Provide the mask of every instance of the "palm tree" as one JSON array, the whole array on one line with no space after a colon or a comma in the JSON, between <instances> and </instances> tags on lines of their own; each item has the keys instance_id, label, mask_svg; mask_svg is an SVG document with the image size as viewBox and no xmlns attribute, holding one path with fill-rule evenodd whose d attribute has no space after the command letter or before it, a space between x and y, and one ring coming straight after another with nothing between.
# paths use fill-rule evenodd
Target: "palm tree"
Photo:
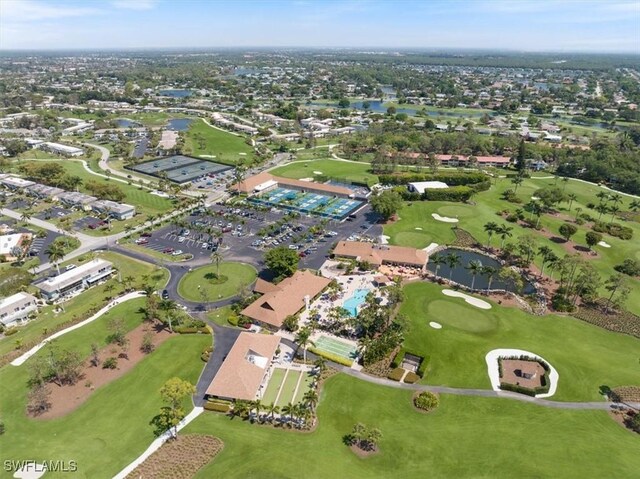
<instances>
[{"instance_id":1,"label":"palm tree","mask_svg":"<svg viewBox=\"0 0 640 479\"><path fill-rule=\"evenodd\" d=\"M464 268L468 270L469 270L472 276L472 279L471 290L474 291L475 280L477 274L481 273L482 269L482 263L478 260L473 260L468 263L468 265Z\"/></svg>"},{"instance_id":2,"label":"palm tree","mask_svg":"<svg viewBox=\"0 0 640 479\"><path fill-rule=\"evenodd\" d=\"M303 395L303 400L306 405L313 410L316 406L318 402L318 395L316 391L312 389L310 389Z\"/></svg>"},{"instance_id":3,"label":"palm tree","mask_svg":"<svg viewBox=\"0 0 640 479\"><path fill-rule=\"evenodd\" d=\"M262 404L260 400L256 398L256 400L250 402L250 405L251 411L255 410L258 421L261 422L260 417L260 412L262 408Z\"/></svg>"},{"instance_id":4,"label":"palm tree","mask_svg":"<svg viewBox=\"0 0 640 479\"><path fill-rule=\"evenodd\" d=\"M33 212L30 210L25 210L22 214L20 219L21 219L22 222L28 222L32 217Z\"/></svg>"},{"instance_id":5,"label":"palm tree","mask_svg":"<svg viewBox=\"0 0 640 479\"><path fill-rule=\"evenodd\" d=\"M596 196L599 200L600 204L604 203L604 202L608 201L609 197L608 193L602 191L598 193L597 192Z\"/></svg>"},{"instance_id":6,"label":"palm tree","mask_svg":"<svg viewBox=\"0 0 640 479\"><path fill-rule=\"evenodd\" d=\"M432 256L431 260L432 262L435 266L435 277L438 278L439 268L440 270L441 265L445 264L447 261L446 257L443 256L439 254L436 254Z\"/></svg>"},{"instance_id":7,"label":"palm tree","mask_svg":"<svg viewBox=\"0 0 640 479\"><path fill-rule=\"evenodd\" d=\"M516 193L519 185L522 184L523 180L524 179L520 176L516 176L511 180L512 182L515 186L514 191L514 193Z\"/></svg>"},{"instance_id":8,"label":"palm tree","mask_svg":"<svg viewBox=\"0 0 640 479\"><path fill-rule=\"evenodd\" d=\"M59 264L63 259L65 255L65 251L61 244L57 242L53 242L46 248L45 252L50 262L54 264L56 267L58 275L60 275Z\"/></svg>"},{"instance_id":9,"label":"palm tree","mask_svg":"<svg viewBox=\"0 0 640 479\"><path fill-rule=\"evenodd\" d=\"M605 204L601 203L597 205L596 205L595 209L599 212L598 222L601 219L602 215L608 212L609 211L609 207Z\"/></svg>"},{"instance_id":10,"label":"palm tree","mask_svg":"<svg viewBox=\"0 0 640 479\"><path fill-rule=\"evenodd\" d=\"M244 400L236 400L234 404L233 411L233 415L236 415L240 417L246 417L249 412L250 412L250 407L248 402Z\"/></svg>"},{"instance_id":11,"label":"palm tree","mask_svg":"<svg viewBox=\"0 0 640 479\"><path fill-rule=\"evenodd\" d=\"M367 430L367 435L365 439L367 444L373 449L375 449L375 448L382 437L382 432L377 428L371 428Z\"/></svg>"},{"instance_id":12,"label":"palm tree","mask_svg":"<svg viewBox=\"0 0 640 479\"><path fill-rule=\"evenodd\" d=\"M289 427L291 427L291 422L296 412L295 410L295 406L290 402L288 404L284 405L281 409L282 415L290 417L289 418Z\"/></svg>"},{"instance_id":13,"label":"palm tree","mask_svg":"<svg viewBox=\"0 0 640 479\"><path fill-rule=\"evenodd\" d=\"M573 193L571 193L567 195L567 199L569 200L569 211L571 211L572 203L577 199L577 195Z\"/></svg>"},{"instance_id":14,"label":"palm tree","mask_svg":"<svg viewBox=\"0 0 640 479\"><path fill-rule=\"evenodd\" d=\"M484 230L488 235L488 240L487 247L490 247L490 244L492 236L497 230L499 226L494 222L489 222L484 225Z\"/></svg>"},{"instance_id":15,"label":"palm tree","mask_svg":"<svg viewBox=\"0 0 640 479\"><path fill-rule=\"evenodd\" d=\"M280 411L280 407L276 405L272 402L271 404L266 406L266 410L267 414L270 416L270 420L272 423L275 419L275 414L279 413Z\"/></svg>"},{"instance_id":16,"label":"palm tree","mask_svg":"<svg viewBox=\"0 0 640 479\"><path fill-rule=\"evenodd\" d=\"M512 237L512 233L510 232L514 229L512 227L505 225L501 225L497 228L499 229L495 232L501 237L501 244L500 248L503 249L505 240L510 237Z\"/></svg>"},{"instance_id":17,"label":"palm tree","mask_svg":"<svg viewBox=\"0 0 640 479\"><path fill-rule=\"evenodd\" d=\"M576 220L579 217L580 213L582 210L582 208L578 206L575 210L576 214Z\"/></svg>"},{"instance_id":18,"label":"palm tree","mask_svg":"<svg viewBox=\"0 0 640 479\"><path fill-rule=\"evenodd\" d=\"M563 186L562 191L564 192L569 181L569 178L565 177L563 177L562 180Z\"/></svg>"},{"instance_id":19,"label":"palm tree","mask_svg":"<svg viewBox=\"0 0 640 479\"><path fill-rule=\"evenodd\" d=\"M178 308L177 304L175 301L167 299L168 300L162 300L159 305L159 309L165 312L169 324L169 328L172 333L173 331L172 326L173 318L173 314Z\"/></svg>"},{"instance_id":20,"label":"palm tree","mask_svg":"<svg viewBox=\"0 0 640 479\"><path fill-rule=\"evenodd\" d=\"M492 282L495 275L498 271L498 269L492 266L482 266L481 270L481 274L485 275L487 278L488 283L486 289L487 295L491 289Z\"/></svg>"},{"instance_id":21,"label":"palm tree","mask_svg":"<svg viewBox=\"0 0 640 479\"><path fill-rule=\"evenodd\" d=\"M614 220L615 216L620 210L618 206L614 205L609 208L609 212L611 213L611 218L609 223L611 224Z\"/></svg>"},{"instance_id":22,"label":"palm tree","mask_svg":"<svg viewBox=\"0 0 640 479\"><path fill-rule=\"evenodd\" d=\"M216 265L216 277L219 278L219 267L220 263L223 259L223 257L216 249L211 255L211 259Z\"/></svg>"},{"instance_id":23,"label":"palm tree","mask_svg":"<svg viewBox=\"0 0 640 479\"><path fill-rule=\"evenodd\" d=\"M640 200L632 200L629 206L630 210L636 212L639 208L640 210Z\"/></svg>"},{"instance_id":24,"label":"palm tree","mask_svg":"<svg viewBox=\"0 0 640 479\"><path fill-rule=\"evenodd\" d=\"M452 273L453 269L461 264L461 259L459 255L455 253L451 252L453 253L449 253L446 257L446 262L450 269L449 276L449 280L451 280Z\"/></svg>"},{"instance_id":25,"label":"palm tree","mask_svg":"<svg viewBox=\"0 0 640 479\"><path fill-rule=\"evenodd\" d=\"M315 346L315 343L310 339L311 331L308 327L303 327L305 328L300 329L296 335L295 340L299 347L303 347L303 356L304 362L306 365L306 352L308 345Z\"/></svg>"},{"instance_id":26,"label":"palm tree","mask_svg":"<svg viewBox=\"0 0 640 479\"><path fill-rule=\"evenodd\" d=\"M622 196L618 194L614 194L610 196L610 199L614 205L614 206L618 206L621 202L622 204Z\"/></svg>"}]
</instances>

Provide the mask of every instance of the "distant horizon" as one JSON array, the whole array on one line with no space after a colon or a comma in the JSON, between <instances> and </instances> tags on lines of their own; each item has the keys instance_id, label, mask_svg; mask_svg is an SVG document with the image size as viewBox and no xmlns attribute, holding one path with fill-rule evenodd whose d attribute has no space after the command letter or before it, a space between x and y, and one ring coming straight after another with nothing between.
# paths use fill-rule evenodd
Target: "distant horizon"
<instances>
[{"instance_id":1,"label":"distant horizon","mask_svg":"<svg viewBox=\"0 0 640 479\"><path fill-rule=\"evenodd\" d=\"M416 0L263 0L240 0L233 2L206 2L199 0L90 0L1 0L0 5L0 51L90 51L224 49L230 48L311 49L438 50L468 50L571 54L587 53L616 54L640 54L640 3L636 0L435 0L427 2ZM379 41L388 45L371 46Z\"/></svg>"}]
</instances>

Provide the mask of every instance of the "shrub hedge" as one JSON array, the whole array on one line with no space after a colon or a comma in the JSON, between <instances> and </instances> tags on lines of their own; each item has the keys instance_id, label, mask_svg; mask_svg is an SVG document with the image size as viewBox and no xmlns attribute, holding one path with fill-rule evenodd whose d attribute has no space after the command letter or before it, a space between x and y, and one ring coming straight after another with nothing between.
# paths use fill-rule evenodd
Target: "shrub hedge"
<instances>
[{"instance_id":1,"label":"shrub hedge","mask_svg":"<svg viewBox=\"0 0 640 479\"><path fill-rule=\"evenodd\" d=\"M420 365L417 371L417 375L421 378L423 378L425 374L430 360L430 356L424 356Z\"/></svg>"},{"instance_id":2,"label":"shrub hedge","mask_svg":"<svg viewBox=\"0 0 640 479\"><path fill-rule=\"evenodd\" d=\"M347 366L352 367L353 361L338 355L330 353L326 351L318 349L314 347L311 347L307 350L319 356L321 356L330 361L343 365Z\"/></svg>"},{"instance_id":3,"label":"shrub hedge","mask_svg":"<svg viewBox=\"0 0 640 479\"><path fill-rule=\"evenodd\" d=\"M226 413L230 411L231 407L229 403L221 402L222 401L209 400L203 406L205 410L220 412Z\"/></svg>"},{"instance_id":4,"label":"shrub hedge","mask_svg":"<svg viewBox=\"0 0 640 479\"><path fill-rule=\"evenodd\" d=\"M400 381L405 372L405 370L401 368L395 368L389 373L387 377L392 380L396 381Z\"/></svg>"},{"instance_id":5,"label":"shrub hedge","mask_svg":"<svg viewBox=\"0 0 640 479\"><path fill-rule=\"evenodd\" d=\"M193 326L179 326L173 328L174 332L181 334L211 334L211 330L207 325L201 327Z\"/></svg>"},{"instance_id":6,"label":"shrub hedge","mask_svg":"<svg viewBox=\"0 0 640 479\"><path fill-rule=\"evenodd\" d=\"M428 391L424 391L417 395L414 399L414 405L418 408L426 411L430 411L438 407L439 403L439 399L435 394Z\"/></svg>"},{"instance_id":7,"label":"shrub hedge","mask_svg":"<svg viewBox=\"0 0 640 479\"><path fill-rule=\"evenodd\" d=\"M398 368L404 359L404 358L406 351L404 348L400 348L399 350L393 359L391 363L391 368Z\"/></svg>"},{"instance_id":8,"label":"shrub hedge","mask_svg":"<svg viewBox=\"0 0 640 479\"><path fill-rule=\"evenodd\" d=\"M631 228L621 225L617 223L605 223L599 221L594 224L592 229L597 232L606 233L612 236L617 237L624 240L628 240L632 239L633 235L633 231Z\"/></svg>"},{"instance_id":9,"label":"shrub hedge","mask_svg":"<svg viewBox=\"0 0 640 479\"><path fill-rule=\"evenodd\" d=\"M418 381L421 378L417 374L411 371L409 371L405 377L404 380L405 383L412 384Z\"/></svg>"}]
</instances>

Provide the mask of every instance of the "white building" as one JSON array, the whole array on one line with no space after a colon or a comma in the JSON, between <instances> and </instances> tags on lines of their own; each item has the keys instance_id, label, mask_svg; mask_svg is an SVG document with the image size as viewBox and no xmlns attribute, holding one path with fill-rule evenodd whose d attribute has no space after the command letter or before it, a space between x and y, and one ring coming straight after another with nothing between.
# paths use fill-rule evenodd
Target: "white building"
<instances>
[{"instance_id":1,"label":"white building","mask_svg":"<svg viewBox=\"0 0 640 479\"><path fill-rule=\"evenodd\" d=\"M408 184L408 190L411 192L422 194L428 189L445 189L449 187L446 183L438 181L425 181L423 182L412 182Z\"/></svg>"},{"instance_id":2,"label":"white building","mask_svg":"<svg viewBox=\"0 0 640 479\"><path fill-rule=\"evenodd\" d=\"M111 274L113 270L113 266L111 262L100 259L95 259L68 271L66 271L57 276L49 278L39 283L33 285L39 289L44 299L51 301L59 299L72 294L89 288L95 285L102 280L107 279Z\"/></svg>"},{"instance_id":3,"label":"white building","mask_svg":"<svg viewBox=\"0 0 640 479\"><path fill-rule=\"evenodd\" d=\"M15 233L6 235L0 236L0 260L6 261L14 261L18 259L31 242L32 237L32 233Z\"/></svg>"},{"instance_id":4,"label":"white building","mask_svg":"<svg viewBox=\"0 0 640 479\"><path fill-rule=\"evenodd\" d=\"M37 311L37 299L28 293L20 292L0 300L0 323L5 327L11 327L20 325L28 321L30 315Z\"/></svg>"},{"instance_id":5,"label":"white building","mask_svg":"<svg viewBox=\"0 0 640 479\"><path fill-rule=\"evenodd\" d=\"M80 148L62 144L50 142L43 142L36 146L40 149L47 151L65 156L71 156L75 157L80 156L84 154L84 150Z\"/></svg>"},{"instance_id":6,"label":"white building","mask_svg":"<svg viewBox=\"0 0 640 479\"><path fill-rule=\"evenodd\" d=\"M134 217L136 211L134 206L126 204L123 204L108 200L99 200L90 204L92 210L96 211L99 213L108 213L112 217L119 220L126 220Z\"/></svg>"}]
</instances>

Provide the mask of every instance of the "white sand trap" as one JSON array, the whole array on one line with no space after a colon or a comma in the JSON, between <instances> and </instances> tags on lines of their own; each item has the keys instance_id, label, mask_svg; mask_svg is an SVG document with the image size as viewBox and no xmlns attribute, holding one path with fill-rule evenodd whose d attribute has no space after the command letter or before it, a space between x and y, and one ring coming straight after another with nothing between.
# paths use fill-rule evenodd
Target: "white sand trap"
<instances>
[{"instance_id":1,"label":"white sand trap","mask_svg":"<svg viewBox=\"0 0 640 479\"><path fill-rule=\"evenodd\" d=\"M381 244L388 244L389 242L390 236L384 235L380 235L380 240Z\"/></svg>"},{"instance_id":2,"label":"white sand trap","mask_svg":"<svg viewBox=\"0 0 640 479\"><path fill-rule=\"evenodd\" d=\"M531 196L531 199L535 201L539 200L540 198L536 196Z\"/></svg>"},{"instance_id":3,"label":"white sand trap","mask_svg":"<svg viewBox=\"0 0 640 479\"><path fill-rule=\"evenodd\" d=\"M439 323L435 322L431 322L430 321L429 326L435 329L442 329L442 325Z\"/></svg>"},{"instance_id":4,"label":"white sand trap","mask_svg":"<svg viewBox=\"0 0 640 479\"><path fill-rule=\"evenodd\" d=\"M598 245L605 248L611 248L611 245L604 241L600 241L599 240Z\"/></svg>"},{"instance_id":5,"label":"white sand trap","mask_svg":"<svg viewBox=\"0 0 640 479\"><path fill-rule=\"evenodd\" d=\"M441 292L450 297L455 297L464 298L465 302L478 308L487 310L491 308L491 304L483 300L474 297L467 294L452 290L446 289Z\"/></svg>"},{"instance_id":6,"label":"white sand trap","mask_svg":"<svg viewBox=\"0 0 640 479\"><path fill-rule=\"evenodd\" d=\"M37 479L43 476L46 472L46 466L42 464L28 463L19 469L14 473L13 477L17 479Z\"/></svg>"},{"instance_id":7,"label":"white sand trap","mask_svg":"<svg viewBox=\"0 0 640 479\"><path fill-rule=\"evenodd\" d=\"M324 173L320 171L314 171L312 172L316 175L321 175Z\"/></svg>"},{"instance_id":8,"label":"white sand trap","mask_svg":"<svg viewBox=\"0 0 640 479\"><path fill-rule=\"evenodd\" d=\"M422 231L424 229L421 227L415 227L415 231L416 230Z\"/></svg>"},{"instance_id":9,"label":"white sand trap","mask_svg":"<svg viewBox=\"0 0 640 479\"><path fill-rule=\"evenodd\" d=\"M238 154L241 156L245 156L248 154L246 153L242 152Z\"/></svg>"},{"instance_id":10,"label":"white sand trap","mask_svg":"<svg viewBox=\"0 0 640 479\"><path fill-rule=\"evenodd\" d=\"M559 374L551 364L543 358L533 353L527 351L516 349L496 349L489 352L485 357L489 377L494 391L501 391L500 387L500 381L498 365L498 357L520 356L523 355L541 360L548 364L550 369L549 375L550 385L549 393L539 394L534 397L539 398L545 398L553 396L556 392L559 379Z\"/></svg>"},{"instance_id":11,"label":"white sand trap","mask_svg":"<svg viewBox=\"0 0 640 479\"><path fill-rule=\"evenodd\" d=\"M313 181L313 178L300 178L299 182L300 181L311 182Z\"/></svg>"},{"instance_id":12,"label":"white sand trap","mask_svg":"<svg viewBox=\"0 0 640 479\"><path fill-rule=\"evenodd\" d=\"M201 154L203 155L199 155L199 157L204 158L216 158L216 156L215 155L211 155Z\"/></svg>"},{"instance_id":13,"label":"white sand trap","mask_svg":"<svg viewBox=\"0 0 640 479\"><path fill-rule=\"evenodd\" d=\"M423 247L423 251L425 251L429 254L439 246L437 243L431 243L431 244L424 248Z\"/></svg>"},{"instance_id":14,"label":"white sand trap","mask_svg":"<svg viewBox=\"0 0 640 479\"><path fill-rule=\"evenodd\" d=\"M432 213L432 216L435 220L443 222L452 223L458 223L459 220L457 218L443 217L436 213Z\"/></svg>"}]
</instances>

